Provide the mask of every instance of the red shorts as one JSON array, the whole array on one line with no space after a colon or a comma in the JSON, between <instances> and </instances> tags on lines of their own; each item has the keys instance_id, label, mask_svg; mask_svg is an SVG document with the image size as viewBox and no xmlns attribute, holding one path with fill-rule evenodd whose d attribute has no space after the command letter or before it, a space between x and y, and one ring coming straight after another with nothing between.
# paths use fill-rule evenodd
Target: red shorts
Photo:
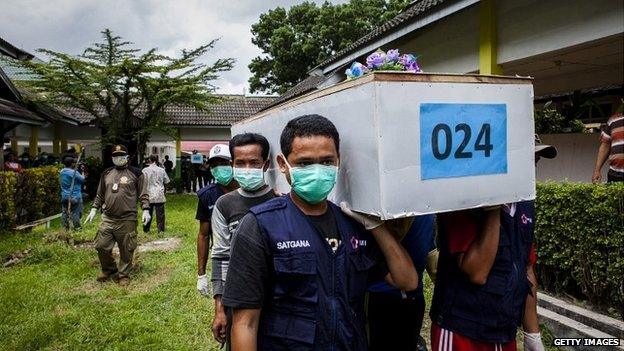
<instances>
[{"instance_id":1,"label":"red shorts","mask_svg":"<svg viewBox=\"0 0 624 351\"><path fill-rule=\"evenodd\" d=\"M431 330L431 351L512 351L516 351L516 342L515 340L502 344L488 343L474 340L467 337L442 328L434 323Z\"/></svg>"}]
</instances>

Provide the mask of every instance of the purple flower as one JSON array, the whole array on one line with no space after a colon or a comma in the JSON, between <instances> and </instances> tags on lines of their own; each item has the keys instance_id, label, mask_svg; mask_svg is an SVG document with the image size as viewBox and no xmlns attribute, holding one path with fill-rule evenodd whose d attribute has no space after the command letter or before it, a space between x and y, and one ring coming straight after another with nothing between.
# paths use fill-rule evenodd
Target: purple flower
<instances>
[{"instance_id":1,"label":"purple flower","mask_svg":"<svg viewBox=\"0 0 624 351\"><path fill-rule=\"evenodd\" d=\"M379 50L378 50L368 56L366 60L367 66L370 69L376 69L383 65L385 61L386 57L386 55L383 51Z\"/></svg>"},{"instance_id":2,"label":"purple flower","mask_svg":"<svg viewBox=\"0 0 624 351\"><path fill-rule=\"evenodd\" d=\"M399 53L398 49L391 49L390 51L389 49L386 55L386 62L395 63L399 60Z\"/></svg>"},{"instance_id":3,"label":"purple flower","mask_svg":"<svg viewBox=\"0 0 624 351\"><path fill-rule=\"evenodd\" d=\"M368 70L365 66L358 62L353 62L350 68L345 71L346 74L348 78L357 78L361 76L368 71Z\"/></svg>"},{"instance_id":4,"label":"purple flower","mask_svg":"<svg viewBox=\"0 0 624 351\"><path fill-rule=\"evenodd\" d=\"M417 72L422 72L422 71L417 63L417 60L415 56L411 54L403 54L399 59L399 63L403 65L405 71L414 72L419 73Z\"/></svg>"}]
</instances>

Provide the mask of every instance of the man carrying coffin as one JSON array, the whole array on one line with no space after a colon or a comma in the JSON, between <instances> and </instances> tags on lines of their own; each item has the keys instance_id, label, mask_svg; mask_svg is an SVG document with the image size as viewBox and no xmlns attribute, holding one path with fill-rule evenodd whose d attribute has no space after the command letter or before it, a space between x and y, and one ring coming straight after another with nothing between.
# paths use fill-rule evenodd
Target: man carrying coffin
<instances>
[{"instance_id":1,"label":"man carrying coffin","mask_svg":"<svg viewBox=\"0 0 624 351\"><path fill-rule=\"evenodd\" d=\"M324 117L317 115L306 115L291 120L283 130L280 140L282 155L278 156L279 167L293 190L287 195L278 197L253 208L242 220L233 239L229 269L223 300L224 305L233 309L231 343L233 351L252 350L367 350L365 326L364 297L369 278L381 273L393 285L404 290L412 290L418 287L418 276L408 255L382 221L350 211L344 203L343 212L334 204L326 200L335 183L340 160L339 155L339 135L334 125Z\"/></svg>"},{"instance_id":2,"label":"man carrying coffin","mask_svg":"<svg viewBox=\"0 0 624 351\"><path fill-rule=\"evenodd\" d=\"M524 349L528 351L544 351L539 328L536 305L537 283L533 267L536 261L534 238L535 210L533 200L487 208L444 213L439 216L439 231L440 251L437 276L430 315L432 320L431 340L433 350L472 350L511 351L516 350L515 338L518 326L522 325L524 332ZM542 157L553 158L557 155L554 146L542 144L536 137L535 152L535 163Z\"/></svg>"}]
</instances>

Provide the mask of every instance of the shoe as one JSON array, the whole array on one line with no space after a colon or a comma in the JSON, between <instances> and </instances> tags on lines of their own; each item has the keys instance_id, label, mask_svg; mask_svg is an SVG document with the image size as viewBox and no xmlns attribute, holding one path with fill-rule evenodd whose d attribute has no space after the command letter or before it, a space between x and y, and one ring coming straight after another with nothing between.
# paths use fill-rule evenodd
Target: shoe
<instances>
[{"instance_id":1,"label":"shoe","mask_svg":"<svg viewBox=\"0 0 624 351\"><path fill-rule=\"evenodd\" d=\"M99 282L105 282L109 280L116 272L112 273L105 272L101 271L97 276L96 280Z\"/></svg>"},{"instance_id":2,"label":"shoe","mask_svg":"<svg viewBox=\"0 0 624 351\"><path fill-rule=\"evenodd\" d=\"M120 277L117 281L117 283L121 286L125 286L129 285L130 281L130 278L126 277Z\"/></svg>"}]
</instances>

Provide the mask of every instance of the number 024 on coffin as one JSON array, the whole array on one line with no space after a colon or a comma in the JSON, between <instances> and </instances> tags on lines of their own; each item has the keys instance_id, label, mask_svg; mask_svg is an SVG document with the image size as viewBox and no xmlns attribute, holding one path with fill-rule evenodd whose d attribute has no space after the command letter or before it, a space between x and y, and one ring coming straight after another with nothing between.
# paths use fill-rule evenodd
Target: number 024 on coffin
<instances>
[{"instance_id":1,"label":"number 024 on coffin","mask_svg":"<svg viewBox=\"0 0 624 351\"><path fill-rule=\"evenodd\" d=\"M263 134L271 143L272 166L268 173L269 183L284 193L290 190L275 161L275 157L280 151L279 139L281 131L288 121L298 116L309 114L320 114L331 120L339 130L341 165L336 186L329 198L335 202L348 201L355 210L375 215L385 219L448 211L535 199L533 95L532 79L526 78L470 75L376 72L298 97L259 113L234 125L231 133L256 132Z\"/></svg>"}]
</instances>

